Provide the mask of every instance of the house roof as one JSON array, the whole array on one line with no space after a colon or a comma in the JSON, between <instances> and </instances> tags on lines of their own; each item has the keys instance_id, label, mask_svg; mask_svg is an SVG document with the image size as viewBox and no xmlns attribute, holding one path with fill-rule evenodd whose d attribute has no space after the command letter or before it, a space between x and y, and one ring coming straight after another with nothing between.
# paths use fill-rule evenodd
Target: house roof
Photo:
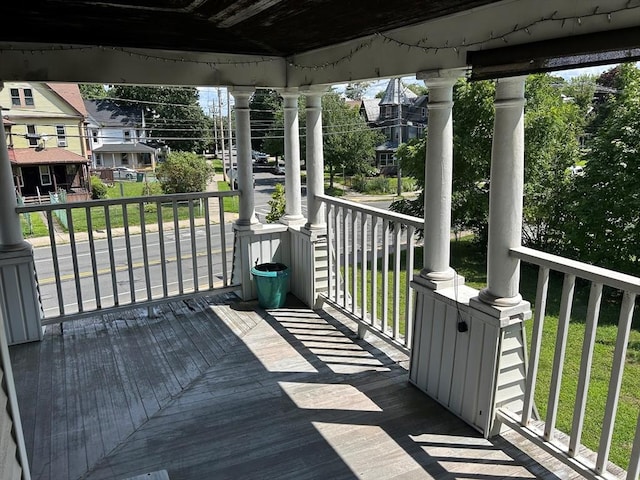
<instances>
[{"instance_id":1,"label":"house roof","mask_svg":"<svg viewBox=\"0 0 640 480\"><path fill-rule=\"evenodd\" d=\"M110 144L112 143L104 144L99 147L93 148L93 152L98 153L114 153L118 152L125 153L155 153L156 149L142 143L135 143L130 142L126 143L118 143Z\"/></svg>"},{"instance_id":2,"label":"house roof","mask_svg":"<svg viewBox=\"0 0 640 480\"><path fill-rule=\"evenodd\" d=\"M54 147L40 150L33 148L25 148L9 149L9 157L12 164L21 165L66 164L88 163L87 159L77 154L63 148Z\"/></svg>"},{"instance_id":3,"label":"house roof","mask_svg":"<svg viewBox=\"0 0 640 480\"><path fill-rule=\"evenodd\" d=\"M379 99L363 99L362 104L361 111L364 111L366 118L364 119L368 122L374 122L378 121L380 113Z\"/></svg>"},{"instance_id":4,"label":"house roof","mask_svg":"<svg viewBox=\"0 0 640 480\"><path fill-rule=\"evenodd\" d=\"M104 127L114 127L118 128L127 127L140 127L142 123L142 112L139 106L133 106L120 103L110 99L98 99L94 100L84 100L84 105L90 119L98 125Z\"/></svg>"},{"instance_id":5,"label":"house roof","mask_svg":"<svg viewBox=\"0 0 640 480\"><path fill-rule=\"evenodd\" d=\"M403 105L418 97L417 95L406 87L399 79L391 79L388 83L383 97L379 102L379 106L388 105L399 105L402 101Z\"/></svg>"},{"instance_id":6,"label":"house roof","mask_svg":"<svg viewBox=\"0 0 640 480\"><path fill-rule=\"evenodd\" d=\"M84 104L78 85L73 83L46 83L47 86L70 105L81 115L85 118L87 115L87 111Z\"/></svg>"}]
</instances>

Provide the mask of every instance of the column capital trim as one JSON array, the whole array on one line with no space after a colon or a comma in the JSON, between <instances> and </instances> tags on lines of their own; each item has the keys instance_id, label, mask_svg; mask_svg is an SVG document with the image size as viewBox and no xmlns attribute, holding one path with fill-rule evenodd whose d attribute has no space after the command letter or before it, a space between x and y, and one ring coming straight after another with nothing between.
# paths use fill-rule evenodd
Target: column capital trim
<instances>
[{"instance_id":1,"label":"column capital trim","mask_svg":"<svg viewBox=\"0 0 640 480\"><path fill-rule=\"evenodd\" d=\"M455 84L459 78L465 77L469 69L465 67L460 68L442 69L423 71L416 72L416 80L423 80L427 86L435 87L442 86L444 87Z\"/></svg>"},{"instance_id":2,"label":"column capital trim","mask_svg":"<svg viewBox=\"0 0 640 480\"><path fill-rule=\"evenodd\" d=\"M256 88L252 86L235 86L228 89L230 94L236 98L246 97L249 98L255 92Z\"/></svg>"},{"instance_id":3,"label":"column capital trim","mask_svg":"<svg viewBox=\"0 0 640 480\"><path fill-rule=\"evenodd\" d=\"M296 87L286 87L288 88L276 89L276 90L282 97L286 99L289 98L296 98L296 99L300 96L300 92L298 88Z\"/></svg>"}]
</instances>

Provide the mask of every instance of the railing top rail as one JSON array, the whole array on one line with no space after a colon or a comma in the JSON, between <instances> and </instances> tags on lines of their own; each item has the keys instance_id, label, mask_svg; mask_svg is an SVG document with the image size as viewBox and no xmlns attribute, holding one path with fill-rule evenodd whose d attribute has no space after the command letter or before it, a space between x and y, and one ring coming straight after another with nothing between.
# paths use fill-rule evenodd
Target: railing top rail
<instances>
[{"instance_id":1,"label":"railing top rail","mask_svg":"<svg viewBox=\"0 0 640 480\"><path fill-rule=\"evenodd\" d=\"M640 278L573 260L539 251L526 247L517 247L510 249L511 255L521 260L567 274L572 274L578 277L597 283L613 287L625 291L640 294Z\"/></svg>"},{"instance_id":2,"label":"railing top rail","mask_svg":"<svg viewBox=\"0 0 640 480\"><path fill-rule=\"evenodd\" d=\"M357 211L368 214L372 214L392 222L399 222L420 229L424 227L424 220L420 218L402 214L390 212L379 208L358 204L358 203L321 194L316 196L317 199L333 205L345 207Z\"/></svg>"},{"instance_id":3,"label":"railing top rail","mask_svg":"<svg viewBox=\"0 0 640 480\"><path fill-rule=\"evenodd\" d=\"M51 204L41 204L17 206L16 211L21 213L58 210L69 208L101 207L105 206L135 204L153 202L163 202L184 201L211 198L239 196L239 191L225 191L223 192L206 192L186 193L132 197L125 197L78 202Z\"/></svg>"}]
</instances>

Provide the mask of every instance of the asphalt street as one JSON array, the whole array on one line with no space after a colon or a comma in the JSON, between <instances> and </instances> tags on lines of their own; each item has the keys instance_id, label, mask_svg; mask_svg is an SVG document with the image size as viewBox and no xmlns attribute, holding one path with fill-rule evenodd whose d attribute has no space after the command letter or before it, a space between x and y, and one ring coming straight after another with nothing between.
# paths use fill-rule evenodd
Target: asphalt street
<instances>
[{"instance_id":1,"label":"asphalt street","mask_svg":"<svg viewBox=\"0 0 640 480\"><path fill-rule=\"evenodd\" d=\"M220 225L211 225L210 256L207 241L207 232L204 226L195 228L193 236L189 228L180 228L177 237L173 230L160 233L146 233L146 249L141 235L113 237L113 246L110 250L107 239L96 239L92 253L89 242L77 242L75 253L69 244L57 245L58 273L55 265L50 247L35 248L35 260L41 297L46 318L61 314L60 304L64 305L64 313L76 313L80 302L86 310L94 309L98 303L103 307L129 303L133 299L139 301L163 296L165 287L169 294L193 290L195 284L206 290L211 282L219 284L223 278L223 262L227 263L227 274L231 275L233 244L233 231L231 223L224 227L226 242L226 255L223 256ZM268 203L277 183L284 183L284 176L273 175L267 168L255 170L255 205L257 217L263 222L270 209ZM371 206L387 209L390 201L367 202ZM303 213L306 215L306 187L302 185Z\"/></svg>"}]
</instances>

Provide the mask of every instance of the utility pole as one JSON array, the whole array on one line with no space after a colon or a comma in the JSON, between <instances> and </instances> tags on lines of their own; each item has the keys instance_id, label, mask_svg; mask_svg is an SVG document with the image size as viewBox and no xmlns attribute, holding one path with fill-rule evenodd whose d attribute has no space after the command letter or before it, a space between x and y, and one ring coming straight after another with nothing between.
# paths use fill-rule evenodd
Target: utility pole
<instances>
[{"instance_id":1,"label":"utility pole","mask_svg":"<svg viewBox=\"0 0 640 480\"><path fill-rule=\"evenodd\" d=\"M213 118L213 122L214 146L214 152L216 155L218 151L217 124L216 112L215 105L212 100L211 106L211 110Z\"/></svg>"},{"instance_id":2,"label":"utility pole","mask_svg":"<svg viewBox=\"0 0 640 480\"><path fill-rule=\"evenodd\" d=\"M217 89L218 99L218 111L220 115L220 128L221 156L223 167L223 177L227 180L227 170L225 161L224 138L224 127L222 119L221 93L220 88Z\"/></svg>"},{"instance_id":3,"label":"utility pole","mask_svg":"<svg viewBox=\"0 0 640 480\"><path fill-rule=\"evenodd\" d=\"M227 88L227 103L228 123L229 153L230 175L234 174L233 173L233 142L232 125L231 106L229 88ZM232 178L231 185L231 190L234 190L234 183ZM236 179L237 177L237 171L236 173Z\"/></svg>"},{"instance_id":4,"label":"utility pole","mask_svg":"<svg viewBox=\"0 0 640 480\"><path fill-rule=\"evenodd\" d=\"M398 87L398 126L399 130L398 137L398 148L401 144L403 135L402 134L402 85L400 77L397 79L398 83L397 89ZM402 185L401 174L400 161L396 156L397 168L397 194L399 197L402 193Z\"/></svg>"}]
</instances>

